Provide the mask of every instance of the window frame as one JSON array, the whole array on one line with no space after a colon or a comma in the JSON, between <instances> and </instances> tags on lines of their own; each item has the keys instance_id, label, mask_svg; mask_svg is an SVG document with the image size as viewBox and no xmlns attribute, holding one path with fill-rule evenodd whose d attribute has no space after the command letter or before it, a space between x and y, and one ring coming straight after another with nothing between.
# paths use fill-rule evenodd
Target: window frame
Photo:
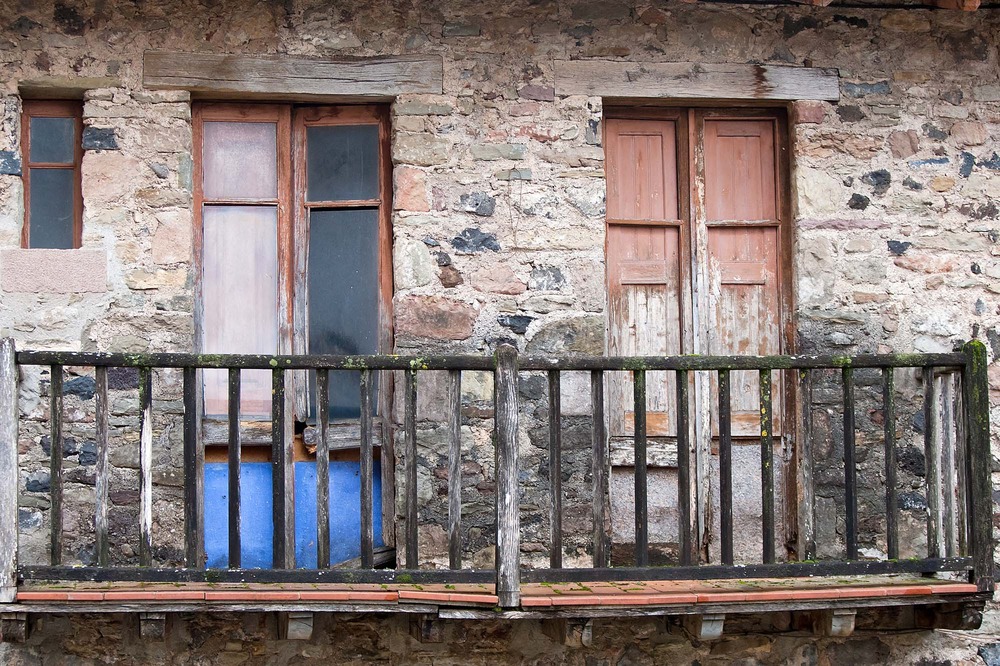
<instances>
[{"instance_id":1,"label":"window frame","mask_svg":"<svg viewBox=\"0 0 1000 666\"><path fill-rule=\"evenodd\" d=\"M21 143L23 198L23 222L21 231L20 246L25 249L45 249L32 247L30 243L31 191L31 172L32 168L72 170L74 175L72 247L66 249L79 249L82 245L82 223L83 209L82 186L82 119L83 103L78 100L42 100L28 99L22 101L20 137ZM71 118L75 120L73 147L74 158L71 166L66 163L31 162L30 125L32 118Z\"/></svg>"}]
</instances>

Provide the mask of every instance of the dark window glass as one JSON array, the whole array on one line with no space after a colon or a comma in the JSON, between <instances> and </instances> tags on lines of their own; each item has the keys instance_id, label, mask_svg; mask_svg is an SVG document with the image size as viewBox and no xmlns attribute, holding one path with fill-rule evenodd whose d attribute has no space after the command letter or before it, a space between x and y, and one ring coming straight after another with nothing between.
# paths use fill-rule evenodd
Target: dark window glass
<instances>
[{"instance_id":1,"label":"dark window glass","mask_svg":"<svg viewBox=\"0 0 1000 666\"><path fill-rule=\"evenodd\" d=\"M313 210L310 217L308 275L309 352L315 354L376 354L378 349L378 210L373 208L348 210ZM356 418L360 417L359 372L330 371L330 418ZM315 416L315 376L311 380L311 407Z\"/></svg>"},{"instance_id":2,"label":"dark window glass","mask_svg":"<svg viewBox=\"0 0 1000 666\"><path fill-rule=\"evenodd\" d=\"M74 186L75 172L71 169L31 168L30 173L30 207L29 248L71 249L74 247Z\"/></svg>"},{"instance_id":3,"label":"dark window glass","mask_svg":"<svg viewBox=\"0 0 1000 666\"><path fill-rule=\"evenodd\" d=\"M370 200L379 197L379 133L377 125L358 125L354 126L316 126L307 128L307 201L317 201Z\"/></svg>"},{"instance_id":4,"label":"dark window glass","mask_svg":"<svg viewBox=\"0 0 1000 666\"><path fill-rule=\"evenodd\" d=\"M76 119L71 117L35 117L30 119L30 162L35 163L50 163L73 164L75 160L75 139Z\"/></svg>"}]
</instances>

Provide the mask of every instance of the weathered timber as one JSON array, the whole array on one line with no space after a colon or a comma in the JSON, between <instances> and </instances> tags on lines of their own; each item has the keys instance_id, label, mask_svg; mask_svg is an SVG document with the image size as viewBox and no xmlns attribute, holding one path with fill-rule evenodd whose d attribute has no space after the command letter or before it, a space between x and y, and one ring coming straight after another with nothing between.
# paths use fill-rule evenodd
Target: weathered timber
<instances>
[{"instance_id":1,"label":"weathered timber","mask_svg":"<svg viewBox=\"0 0 1000 666\"><path fill-rule=\"evenodd\" d=\"M562 498L561 475L562 461L561 404L561 376L559 370L551 370L547 372L548 380L548 393L549 411L548 415L549 443L550 545L550 567L556 569L562 567Z\"/></svg>"},{"instance_id":2,"label":"weathered timber","mask_svg":"<svg viewBox=\"0 0 1000 666\"><path fill-rule=\"evenodd\" d=\"M821 611L815 615L814 632L821 636L846 638L853 634L855 626L856 610L852 608L840 608Z\"/></svg>"},{"instance_id":3,"label":"weathered timber","mask_svg":"<svg viewBox=\"0 0 1000 666\"><path fill-rule=\"evenodd\" d=\"M646 376L644 371L633 371L634 413L634 494L635 546L635 562L637 567L648 566L648 519L646 441Z\"/></svg>"},{"instance_id":4,"label":"weathered timber","mask_svg":"<svg viewBox=\"0 0 1000 666\"><path fill-rule=\"evenodd\" d=\"M940 510L942 489L941 478L941 452L938 428L938 393L933 368L924 368L922 373L924 389L923 411L924 419L924 434L925 476L927 487L927 543L928 557L937 557L942 554L941 541L941 514Z\"/></svg>"},{"instance_id":5,"label":"weathered timber","mask_svg":"<svg viewBox=\"0 0 1000 666\"><path fill-rule=\"evenodd\" d=\"M511 345L501 344L496 351L495 392L496 396L495 419L495 454L497 494L496 502L497 520L496 549L496 591L499 606L506 608L515 607L520 604L520 486L518 476L518 427L519 415L517 350Z\"/></svg>"},{"instance_id":6,"label":"weathered timber","mask_svg":"<svg viewBox=\"0 0 1000 666\"><path fill-rule=\"evenodd\" d=\"M152 444L153 440L152 401L152 367L141 367L139 372L140 433L139 444L139 496L140 501L139 516L140 535L139 540L139 558L140 566L149 567L152 563Z\"/></svg>"},{"instance_id":7,"label":"weathered timber","mask_svg":"<svg viewBox=\"0 0 1000 666\"><path fill-rule=\"evenodd\" d=\"M152 89L181 89L213 96L259 94L271 96L320 95L365 99L388 100L398 95L416 93L441 94L443 82L443 64L440 56L405 56L333 60L288 56L253 56L155 51L146 51L143 60L143 86Z\"/></svg>"},{"instance_id":8,"label":"weathered timber","mask_svg":"<svg viewBox=\"0 0 1000 666\"><path fill-rule=\"evenodd\" d=\"M314 613L306 611L292 611L280 614L279 623L279 638L286 640L310 640L312 636L314 625Z\"/></svg>"},{"instance_id":9,"label":"weathered timber","mask_svg":"<svg viewBox=\"0 0 1000 666\"><path fill-rule=\"evenodd\" d=\"M230 570L226 569L199 569L140 567L118 567L26 566L19 569L20 577L26 581L150 582L260 583L487 583L495 582L496 571L492 569L432 570L402 569L283 569L279 568Z\"/></svg>"},{"instance_id":10,"label":"weathered timber","mask_svg":"<svg viewBox=\"0 0 1000 666\"><path fill-rule=\"evenodd\" d=\"M896 445L896 426L894 372L894 368L884 368L883 373L883 419L884 457L886 488L886 494L887 554L889 559L897 559L899 555L898 532L898 509Z\"/></svg>"},{"instance_id":11,"label":"weathered timber","mask_svg":"<svg viewBox=\"0 0 1000 666\"><path fill-rule=\"evenodd\" d=\"M461 569L461 512L462 502L461 491L462 487L461 414L462 401L461 394L461 371L451 370L448 374L448 393L447 397L449 446L448 457L448 528L449 550L449 568L454 569Z\"/></svg>"},{"instance_id":12,"label":"weathered timber","mask_svg":"<svg viewBox=\"0 0 1000 666\"><path fill-rule=\"evenodd\" d=\"M0 636L4 642L19 643L25 642L30 637L30 626L27 612L2 612L0 615Z\"/></svg>"},{"instance_id":13,"label":"weathered timber","mask_svg":"<svg viewBox=\"0 0 1000 666\"><path fill-rule=\"evenodd\" d=\"M771 372L768 368L759 371L760 413L761 480L762 494L762 523L763 563L770 564L775 562L774 478L773 457L772 407L771 394Z\"/></svg>"},{"instance_id":14,"label":"weathered timber","mask_svg":"<svg viewBox=\"0 0 1000 666\"><path fill-rule=\"evenodd\" d=\"M954 375L948 374L941 377L940 404L935 407L940 410L941 459L942 493L942 517L944 557L952 557L956 555L956 536L955 531L956 505L956 490L957 482L955 471L953 416L952 407L954 399Z\"/></svg>"},{"instance_id":15,"label":"weathered timber","mask_svg":"<svg viewBox=\"0 0 1000 666\"><path fill-rule=\"evenodd\" d=\"M228 424L229 428L228 447L228 545L229 549L228 562L230 569L241 569L241 457L242 447L240 427L241 401L241 373L240 369L230 368L228 374Z\"/></svg>"},{"instance_id":16,"label":"weathered timber","mask_svg":"<svg viewBox=\"0 0 1000 666\"><path fill-rule=\"evenodd\" d=\"M858 559L858 544L857 529L858 515L856 469L855 401L853 368L849 367L842 370L844 459L845 489L845 501L846 511L845 522L847 559L851 560Z\"/></svg>"},{"instance_id":17,"label":"weathered timber","mask_svg":"<svg viewBox=\"0 0 1000 666\"><path fill-rule=\"evenodd\" d=\"M144 641L162 642L165 638L166 630L166 613L162 612L143 612L138 614L140 630L140 638Z\"/></svg>"},{"instance_id":18,"label":"weathered timber","mask_svg":"<svg viewBox=\"0 0 1000 666\"><path fill-rule=\"evenodd\" d=\"M840 96L838 70L830 69L727 63L722 64L681 62L671 63L646 62L642 63L604 60L555 60L555 91L559 96L580 95L627 99L644 98L722 99L733 100L815 100L838 101Z\"/></svg>"},{"instance_id":19,"label":"weathered timber","mask_svg":"<svg viewBox=\"0 0 1000 666\"><path fill-rule=\"evenodd\" d=\"M605 423L604 392L604 377L602 371L591 371L592 459L592 476L593 480L592 509L593 533L593 562L595 568L607 567L609 560L608 536L606 526L606 504L608 496L608 447Z\"/></svg>"},{"instance_id":20,"label":"weathered timber","mask_svg":"<svg viewBox=\"0 0 1000 666\"><path fill-rule=\"evenodd\" d=\"M734 546L732 466L731 407L731 398L730 373L726 369L718 372L718 403L720 488L721 558L723 564L730 565L734 562Z\"/></svg>"},{"instance_id":21,"label":"weathered timber","mask_svg":"<svg viewBox=\"0 0 1000 666\"><path fill-rule=\"evenodd\" d=\"M317 568L326 570L330 565L330 533L329 494L330 490L329 469L329 370L320 368L316 373L316 384L317 422L318 436L316 440L317 528Z\"/></svg>"},{"instance_id":22,"label":"weathered timber","mask_svg":"<svg viewBox=\"0 0 1000 666\"><path fill-rule=\"evenodd\" d=\"M13 338L0 338L0 604L14 601L17 584L18 504L18 416L18 370L15 360L15 344Z\"/></svg>"},{"instance_id":23,"label":"weathered timber","mask_svg":"<svg viewBox=\"0 0 1000 666\"><path fill-rule=\"evenodd\" d=\"M813 476L812 415L812 371L803 368L799 373L799 398L801 406L801 435L798 439L796 455L798 461L799 489L799 559L810 560L816 559L815 523L815 490Z\"/></svg>"},{"instance_id":24,"label":"weathered timber","mask_svg":"<svg viewBox=\"0 0 1000 666\"><path fill-rule=\"evenodd\" d=\"M967 495L967 512L970 525L969 538L973 559L972 581L983 591L992 591L994 587L994 567L992 517L991 457L990 445L989 402L989 381L987 371L987 352L984 344L979 341L970 341L963 347L967 361L962 373L963 399L965 414L966 448L965 460L968 485Z\"/></svg>"},{"instance_id":25,"label":"weathered timber","mask_svg":"<svg viewBox=\"0 0 1000 666\"><path fill-rule=\"evenodd\" d=\"M63 366L54 363L50 368L50 481L50 563L55 566L62 563L62 532L63 524L62 501L62 468L63 450L62 431L63 409Z\"/></svg>"},{"instance_id":26,"label":"weathered timber","mask_svg":"<svg viewBox=\"0 0 1000 666\"><path fill-rule=\"evenodd\" d=\"M108 379L106 367L97 367L95 371L95 431L97 452L95 467L95 552L99 566L109 566L108 515L108 496L110 476L109 457L110 449L108 431L109 422ZM185 451L185 462L187 456Z\"/></svg>"},{"instance_id":27,"label":"weathered timber","mask_svg":"<svg viewBox=\"0 0 1000 666\"><path fill-rule=\"evenodd\" d=\"M417 383L416 370L407 369L404 374L404 468L405 552L406 568L415 570L418 566L417 495L416 429Z\"/></svg>"},{"instance_id":28,"label":"weathered timber","mask_svg":"<svg viewBox=\"0 0 1000 666\"><path fill-rule=\"evenodd\" d=\"M676 374L677 416L678 493L679 539L680 561L682 566L694 564L693 544L691 524L691 468L689 434L690 423L689 414L689 384L687 371L679 370Z\"/></svg>"},{"instance_id":29,"label":"weathered timber","mask_svg":"<svg viewBox=\"0 0 1000 666\"><path fill-rule=\"evenodd\" d=\"M372 444L373 382L372 372L366 368L360 372L360 424L361 436L359 469L361 478L360 508L361 542L361 566L366 569L374 567L373 496L373 448Z\"/></svg>"},{"instance_id":30,"label":"weathered timber","mask_svg":"<svg viewBox=\"0 0 1000 666\"><path fill-rule=\"evenodd\" d=\"M716 640L722 637L724 628L725 614L719 613L712 613L708 614L703 614L685 615L683 619L683 624L684 628L691 636L695 640L699 641Z\"/></svg>"},{"instance_id":31,"label":"weathered timber","mask_svg":"<svg viewBox=\"0 0 1000 666\"><path fill-rule=\"evenodd\" d=\"M273 369L272 374L272 447L271 451L272 479L273 553L272 564L275 569L289 569L294 567L294 502L290 448L286 443L286 412L285 378L283 369Z\"/></svg>"},{"instance_id":32,"label":"weathered timber","mask_svg":"<svg viewBox=\"0 0 1000 666\"><path fill-rule=\"evenodd\" d=\"M442 643L444 640L444 633L443 624L434 615L417 615L410 618L409 627L409 634L420 643L425 644L431 644Z\"/></svg>"},{"instance_id":33,"label":"weathered timber","mask_svg":"<svg viewBox=\"0 0 1000 666\"><path fill-rule=\"evenodd\" d=\"M198 437L199 408L202 386L195 368L183 368L184 415L183 425L185 529L186 563L189 568L201 568L205 565L204 502L204 449ZM97 368L99 373L104 368Z\"/></svg>"}]
</instances>

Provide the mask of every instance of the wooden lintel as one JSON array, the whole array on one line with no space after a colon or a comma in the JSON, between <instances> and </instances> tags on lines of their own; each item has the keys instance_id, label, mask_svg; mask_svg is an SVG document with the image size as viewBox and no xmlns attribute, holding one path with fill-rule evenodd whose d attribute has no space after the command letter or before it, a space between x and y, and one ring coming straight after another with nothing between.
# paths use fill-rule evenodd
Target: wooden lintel
<instances>
[{"instance_id":1,"label":"wooden lintel","mask_svg":"<svg viewBox=\"0 0 1000 666\"><path fill-rule=\"evenodd\" d=\"M975 11L979 9L982 0L934 0L933 4L938 8L950 10L971 11Z\"/></svg>"},{"instance_id":2,"label":"wooden lintel","mask_svg":"<svg viewBox=\"0 0 1000 666\"><path fill-rule=\"evenodd\" d=\"M279 614L279 636L286 640L310 640L312 636L314 627L314 614L311 612L299 611L293 611Z\"/></svg>"},{"instance_id":3,"label":"wooden lintel","mask_svg":"<svg viewBox=\"0 0 1000 666\"><path fill-rule=\"evenodd\" d=\"M647 62L642 63L600 60L556 60L555 65L555 89L558 96L581 95L625 99L700 99L735 100L814 100L837 101L840 95L838 70L832 69L729 63L724 64L680 62L670 63Z\"/></svg>"},{"instance_id":4,"label":"wooden lintel","mask_svg":"<svg viewBox=\"0 0 1000 666\"><path fill-rule=\"evenodd\" d=\"M139 612L140 637L145 641L155 641L159 642L164 640L166 631L166 614L162 612Z\"/></svg>"},{"instance_id":5,"label":"wooden lintel","mask_svg":"<svg viewBox=\"0 0 1000 666\"><path fill-rule=\"evenodd\" d=\"M419 615L411 618L409 626L409 632L411 636L419 642L426 644L443 642L443 627L441 622L434 617L429 615Z\"/></svg>"},{"instance_id":6,"label":"wooden lintel","mask_svg":"<svg viewBox=\"0 0 1000 666\"><path fill-rule=\"evenodd\" d=\"M831 637L848 637L852 635L855 627L856 610L844 608L842 609L832 609L821 611L816 614L814 625L814 632L819 635Z\"/></svg>"},{"instance_id":7,"label":"wooden lintel","mask_svg":"<svg viewBox=\"0 0 1000 666\"><path fill-rule=\"evenodd\" d=\"M334 60L329 60L291 56L254 56L156 51L146 51L143 62L143 86L152 89L178 89L214 95L307 95L378 99L389 99L401 94L414 93L442 94L443 85L443 62L440 56L404 56Z\"/></svg>"},{"instance_id":8,"label":"wooden lintel","mask_svg":"<svg viewBox=\"0 0 1000 666\"><path fill-rule=\"evenodd\" d=\"M683 621L683 626L693 639L700 641L716 640L721 637L724 629L725 614L717 613L711 614L701 614L684 616Z\"/></svg>"},{"instance_id":9,"label":"wooden lintel","mask_svg":"<svg viewBox=\"0 0 1000 666\"><path fill-rule=\"evenodd\" d=\"M0 638L3 642L22 643L29 637L30 631L27 612L4 612L0 614Z\"/></svg>"}]
</instances>

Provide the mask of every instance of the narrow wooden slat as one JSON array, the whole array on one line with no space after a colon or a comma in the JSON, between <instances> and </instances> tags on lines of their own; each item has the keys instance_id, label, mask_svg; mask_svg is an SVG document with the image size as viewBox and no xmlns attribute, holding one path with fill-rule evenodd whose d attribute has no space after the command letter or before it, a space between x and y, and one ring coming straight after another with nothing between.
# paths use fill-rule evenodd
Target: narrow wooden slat
<instances>
[{"instance_id":1,"label":"narrow wooden slat","mask_svg":"<svg viewBox=\"0 0 1000 666\"><path fill-rule=\"evenodd\" d=\"M285 434L285 378L283 369L273 369L272 374L272 445L271 449L272 465L273 568L278 569L294 567L294 544L289 543L288 536L289 528L294 526L288 526L289 505L292 501L293 488L289 482L290 463L286 449Z\"/></svg>"},{"instance_id":2,"label":"narrow wooden slat","mask_svg":"<svg viewBox=\"0 0 1000 666\"><path fill-rule=\"evenodd\" d=\"M139 518L140 535L139 548L139 561L141 566L152 566L152 394L152 369L148 367L140 367L139 373L140 429L140 439L139 462L140 469L139 480L140 507Z\"/></svg>"},{"instance_id":3,"label":"narrow wooden slat","mask_svg":"<svg viewBox=\"0 0 1000 666\"><path fill-rule=\"evenodd\" d=\"M718 398L720 487L721 556L722 564L733 565L734 536L733 513L731 410L731 391L729 371L723 370L718 372Z\"/></svg>"},{"instance_id":4,"label":"narrow wooden slat","mask_svg":"<svg viewBox=\"0 0 1000 666\"><path fill-rule=\"evenodd\" d=\"M499 606L506 608L520 606L520 499L518 434L519 412L517 350L511 344L500 344L496 352L495 391L495 421L497 497L496 504L496 591Z\"/></svg>"},{"instance_id":5,"label":"narrow wooden slat","mask_svg":"<svg viewBox=\"0 0 1000 666\"><path fill-rule=\"evenodd\" d=\"M688 372L680 369L676 374L677 421L678 498L680 562L682 566L694 564L693 552L693 541L691 531L691 464L689 430L690 426L689 407L689 389Z\"/></svg>"},{"instance_id":6,"label":"narrow wooden slat","mask_svg":"<svg viewBox=\"0 0 1000 666\"><path fill-rule=\"evenodd\" d=\"M609 560L608 536L606 532L606 510L609 455L605 421L604 396L604 374L600 370L591 372L592 424L592 472L593 484L592 507L593 531L593 562L595 568L608 566Z\"/></svg>"},{"instance_id":7,"label":"narrow wooden slat","mask_svg":"<svg viewBox=\"0 0 1000 666\"><path fill-rule=\"evenodd\" d=\"M449 541L449 568L454 569L461 569L461 509L462 505L461 488L462 475L461 438L461 409L462 405L461 388L461 371L453 370L448 372L448 387L447 406L449 417L449 466L448 491L449 525L448 531Z\"/></svg>"},{"instance_id":8,"label":"narrow wooden slat","mask_svg":"<svg viewBox=\"0 0 1000 666\"><path fill-rule=\"evenodd\" d=\"M634 485L635 551L636 566L641 567L648 566L648 514L647 491L647 453L646 416L646 376L644 370L633 371L634 415Z\"/></svg>"},{"instance_id":9,"label":"narrow wooden slat","mask_svg":"<svg viewBox=\"0 0 1000 666\"><path fill-rule=\"evenodd\" d=\"M954 449L955 445L953 415L952 409L954 397L953 384L954 376L950 374L942 375L941 382L940 408L942 469L943 485L942 510L944 553L944 557L954 557L956 553L955 519L956 515L956 483Z\"/></svg>"},{"instance_id":10,"label":"narrow wooden slat","mask_svg":"<svg viewBox=\"0 0 1000 666\"><path fill-rule=\"evenodd\" d=\"M775 542L774 490L772 411L771 386L771 372L768 368L759 371L760 414L761 462L763 563L770 564L775 562Z\"/></svg>"},{"instance_id":11,"label":"narrow wooden slat","mask_svg":"<svg viewBox=\"0 0 1000 666\"><path fill-rule=\"evenodd\" d=\"M405 480L404 484L405 510L405 553L406 569L418 569L418 559L417 546L418 538L417 523L418 517L417 508L416 418L417 377L415 369L407 369L404 374L404 436Z\"/></svg>"},{"instance_id":12,"label":"narrow wooden slat","mask_svg":"<svg viewBox=\"0 0 1000 666\"><path fill-rule=\"evenodd\" d=\"M360 389L361 433L360 456L361 491L360 503L361 517L361 567L368 569L374 567L373 503L373 448L372 441L373 383L371 370L363 369L360 374Z\"/></svg>"},{"instance_id":13,"label":"narrow wooden slat","mask_svg":"<svg viewBox=\"0 0 1000 666\"><path fill-rule=\"evenodd\" d=\"M968 484L967 496L973 568L971 579L981 591L992 591L994 586L994 557L992 535L993 510L992 505L990 431L989 414L990 406L987 350L982 342L976 340L965 343L963 350L967 360L962 374L966 448L965 456Z\"/></svg>"},{"instance_id":14,"label":"narrow wooden slat","mask_svg":"<svg viewBox=\"0 0 1000 666\"><path fill-rule=\"evenodd\" d=\"M316 455L316 487L317 507L316 513L317 527L317 568L326 569L330 567L330 531L329 498L330 487L329 474L329 371L325 369L317 369L316 374L317 427L318 433Z\"/></svg>"},{"instance_id":15,"label":"narrow wooden slat","mask_svg":"<svg viewBox=\"0 0 1000 666\"><path fill-rule=\"evenodd\" d=\"M62 437L63 401L62 397L63 369L61 365L55 364L50 367L50 508L50 561L52 565L60 565L62 556L62 528L63 524L62 505L62 460L63 456Z\"/></svg>"},{"instance_id":16,"label":"narrow wooden slat","mask_svg":"<svg viewBox=\"0 0 1000 666\"><path fill-rule=\"evenodd\" d=\"M9 603L15 600L18 582L18 493L20 484L18 454L19 415L18 398L18 368L16 362L16 349L14 339L9 337L0 338L0 603Z\"/></svg>"},{"instance_id":17,"label":"narrow wooden slat","mask_svg":"<svg viewBox=\"0 0 1000 666\"><path fill-rule=\"evenodd\" d=\"M800 483L799 519L800 536L800 559L809 560L816 560L815 519L815 491L813 471L812 408L812 398L813 383L812 370L802 369L799 373L799 394L801 403L801 436L798 441L796 455L799 467Z\"/></svg>"},{"instance_id":18,"label":"narrow wooden slat","mask_svg":"<svg viewBox=\"0 0 1000 666\"><path fill-rule=\"evenodd\" d=\"M95 429L96 443L95 490L95 547L98 566L109 566L108 516L108 493L110 480L108 422L109 407L108 396L108 376L106 367L96 367L95 372Z\"/></svg>"},{"instance_id":19,"label":"narrow wooden slat","mask_svg":"<svg viewBox=\"0 0 1000 666\"><path fill-rule=\"evenodd\" d=\"M958 384L955 393L955 399L953 408L956 435L955 456L955 461L957 481L957 492L958 554L963 556L969 554L969 525L967 508L968 502L968 487L969 481L967 476L966 445L967 439L964 406L964 383L960 372L956 377Z\"/></svg>"},{"instance_id":20,"label":"narrow wooden slat","mask_svg":"<svg viewBox=\"0 0 1000 666\"><path fill-rule=\"evenodd\" d=\"M240 429L241 415L241 371L237 368L230 368L228 372L228 514L228 523L229 569L241 569L241 461L242 445Z\"/></svg>"},{"instance_id":21,"label":"narrow wooden slat","mask_svg":"<svg viewBox=\"0 0 1000 666\"><path fill-rule=\"evenodd\" d=\"M922 374L924 389L923 413L924 417L924 438L928 520L927 523L928 557L938 557L942 551L941 546L941 523L940 508L941 490L940 441L938 434L937 388L933 368L924 368Z\"/></svg>"},{"instance_id":22,"label":"narrow wooden slat","mask_svg":"<svg viewBox=\"0 0 1000 666\"><path fill-rule=\"evenodd\" d=\"M547 372L548 380L548 391L549 411L548 416L549 438L549 482L550 504L550 568L557 569L562 567L562 499L561 448L561 375L559 370L551 370Z\"/></svg>"},{"instance_id":23,"label":"narrow wooden slat","mask_svg":"<svg viewBox=\"0 0 1000 666\"><path fill-rule=\"evenodd\" d=\"M185 483L184 489L185 507L185 528L186 562L189 569L203 568L205 563L204 496L204 451L198 435L200 394L202 384L198 381L197 368L187 366L183 371L183 399L184 405L183 440Z\"/></svg>"},{"instance_id":24,"label":"narrow wooden slat","mask_svg":"<svg viewBox=\"0 0 1000 666\"><path fill-rule=\"evenodd\" d=\"M846 522L845 534L847 559L852 560L858 559L857 527L858 517L856 471L855 401L853 368L848 367L842 368L844 459Z\"/></svg>"},{"instance_id":25,"label":"narrow wooden slat","mask_svg":"<svg viewBox=\"0 0 1000 666\"><path fill-rule=\"evenodd\" d=\"M887 539L887 554L889 559L898 559L899 555L898 530L898 514L896 440L896 424L894 374L894 369L886 367L883 371L883 417L885 473L886 485Z\"/></svg>"}]
</instances>

